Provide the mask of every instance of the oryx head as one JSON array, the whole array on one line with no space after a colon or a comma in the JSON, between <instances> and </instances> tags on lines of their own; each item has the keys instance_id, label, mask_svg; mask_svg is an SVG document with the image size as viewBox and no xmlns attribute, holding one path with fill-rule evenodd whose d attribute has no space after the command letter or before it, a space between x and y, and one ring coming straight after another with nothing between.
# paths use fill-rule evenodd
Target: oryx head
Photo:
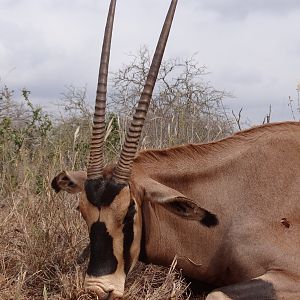
<instances>
[{"instance_id":1,"label":"oryx head","mask_svg":"<svg viewBox=\"0 0 300 300\"><path fill-rule=\"evenodd\" d=\"M90 239L90 259L85 280L86 288L93 290L97 293L100 299L114 299L123 295L126 274L138 259L141 234L141 226L136 226L141 215L137 213L138 207L130 182L131 172L131 166L136 153L142 129L163 55L175 11L177 0L172 0L156 49L146 82L122 149L119 160L114 169L110 171L104 170L103 153L105 130L105 118L107 79L110 49L116 0L111 0L106 26L102 50L96 99L89 159L86 176L84 172L62 172L53 180L52 185L58 192L61 188L71 193L81 192L81 196L79 208L88 226Z\"/></svg>"}]
</instances>

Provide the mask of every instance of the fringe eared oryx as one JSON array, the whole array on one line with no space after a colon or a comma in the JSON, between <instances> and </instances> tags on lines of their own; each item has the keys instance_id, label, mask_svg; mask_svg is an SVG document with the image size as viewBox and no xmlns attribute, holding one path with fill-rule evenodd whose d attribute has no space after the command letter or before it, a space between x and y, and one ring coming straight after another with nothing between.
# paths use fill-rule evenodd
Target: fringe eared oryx
<instances>
[{"instance_id":1,"label":"fringe eared oryx","mask_svg":"<svg viewBox=\"0 0 300 300\"><path fill-rule=\"evenodd\" d=\"M126 275L139 259L163 265L170 265L174 257L178 256L178 266L187 276L212 285L216 288L208 295L206 299L300 299L300 123L295 122L270 124L238 133L228 138L212 143L186 145L163 150L149 150L137 152L139 140L174 14L177 1L172 0L155 53L146 83L122 149L118 163L113 167L103 167L103 147L105 131L105 111L108 64L116 0L111 0L102 51L89 160L87 172L62 172L53 179L52 186L57 192L64 190L70 193L81 193L79 208L88 226L90 239L90 258L85 281L86 288L95 291L101 300L122 298Z\"/></svg>"}]
</instances>

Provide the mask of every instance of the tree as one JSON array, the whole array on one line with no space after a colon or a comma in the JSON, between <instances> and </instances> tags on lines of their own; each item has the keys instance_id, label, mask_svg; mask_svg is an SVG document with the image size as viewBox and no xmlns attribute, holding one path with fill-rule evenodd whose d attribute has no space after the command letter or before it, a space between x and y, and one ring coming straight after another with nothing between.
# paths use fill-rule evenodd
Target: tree
<instances>
[{"instance_id":1,"label":"tree","mask_svg":"<svg viewBox=\"0 0 300 300\"><path fill-rule=\"evenodd\" d=\"M208 74L206 68L200 65L196 62L194 57L183 60L177 59L164 60L162 63L148 114L142 141L142 147L161 147L189 142L203 142L221 137L232 131L232 124L226 114L222 101L226 97L230 95L224 91L218 90L214 88L202 78ZM112 84L112 92L110 95L110 110L116 112L120 117L122 127L126 128L139 98L150 66L150 55L147 47L142 47L137 54L132 56L132 61L114 73L111 80Z\"/></svg>"}]
</instances>

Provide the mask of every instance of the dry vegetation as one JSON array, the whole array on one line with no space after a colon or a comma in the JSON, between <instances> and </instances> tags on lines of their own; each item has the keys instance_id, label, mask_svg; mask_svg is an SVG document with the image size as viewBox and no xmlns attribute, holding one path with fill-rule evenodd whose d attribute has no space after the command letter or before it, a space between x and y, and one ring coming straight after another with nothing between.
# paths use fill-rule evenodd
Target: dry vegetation
<instances>
[{"instance_id":1,"label":"dry vegetation","mask_svg":"<svg viewBox=\"0 0 300 300\"><path fill-rule=\"evenodd\" d=\"M55 195L50 186L51 179L61 169L76 170L85 168L88 149L91 111L86 102L85 89L68 88L63 95L63 113L59 119L49 116L30 102L30 94L27 90L22 91L21 100L17 101L12 91L2 86L0 101L0 285L0 299L6 300L51 299L93 299L93 295L86 294L82 289L83 277L86 263L80 265L75 261L88 242L88 234L84 223L78 211L76 197L64 194ZM164 62L160 77L152 105L143 139L142 147L161 147L186 142L199 142L221 137L231 132L231 125L225 115L221 103L225 93L216 91L200 81L199 76L203 75L204 70L198 67L193 60L187 60L182 63L175 61ZM145 48L134 60L129 70L127 65L115 75L113 83L114 89L110 99L116 109L109 114L107 122L106 157L107 161L113 160L118 152L127 120L123 113L132 111L130 104L135 102L141 87L135 84L133 79L144 80L136 75L144 74L148 66L147 53ZM175 271L175 263L169 268L139 264L128 277L125 294L127 299L189 299L190 292L180 272ZM117 84L123 89L116 89ZM126 90L126 95L121 92Z\"/></svg>"},{"instance_id":2,"label":"dry vegetation","mask_svg":"<svg viewBox=\"0 0 300 300\"><path fill-rule=\"evenodd\" d=\"M83 276L86 265L78 265L76 261L79 254L88 242L88 235L84 222L76 208L78 203L76 197L65 194L56 195L51 191L49 183L56 171L63 167L60 161L61 157L50 155L52 159L48 157L50 145L36 145L36 152L31 156L27 150L21 149L15 157L6 157L6 161L2 161L1 184L2 184L0 204L0 299L6 300L39 299L95 299L82 290ZM165 299L172 295L174 299L187 299L187 294L186 284L182 281L181 275L173 269L159 267L139 265L129 277L126 293L128 299Z\"/></svg>"}]
</instances>

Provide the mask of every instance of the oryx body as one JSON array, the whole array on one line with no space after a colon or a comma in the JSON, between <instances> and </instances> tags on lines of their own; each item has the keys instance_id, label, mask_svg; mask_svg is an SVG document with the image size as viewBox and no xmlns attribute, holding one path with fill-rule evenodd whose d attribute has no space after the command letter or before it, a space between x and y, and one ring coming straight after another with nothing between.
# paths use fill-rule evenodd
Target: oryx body
<instances>
[{"instance_id":1,"label":"oryx body","mask_svg":"<svg viewBox=\"0 0 300 300\"><path fill-rule=\"evenodd\" d=\"M266 125L241 132L223 140L207 144L186 145L162 150L148 150L139 152L132 165L132 174L129 181L130 198L135 204L134 226L130 228L136 237L131 251L136 260L139 254L148 262L169 266L176 255L178 262L178 267L191 277L219 288L230 299L297 299L300 295L300 158L300 122L288 122ZM219 224L209 228L200 225L201 215L194 214L193 203L197 207L204 207L218 216ZM60 183L60 178L64 177L67 182L71 181L77 183L72 187L84 186L85 177L82 172L62 173L56 180ZM87 218L89 204L84 195L81 199L80 207L84 217ZM109 170L104 176L108 179L111 175ZM218 294L214 292L209 297Z\"/></svg>"},{"instance_id":2,"label":"oryx body","mask_svg":"<svg viewBox=\"0 0 300 300\"><path fill-rule=\"evenodd\" d=\"M245 131L223 140L207 144L181 146L164 150L148 150L137 153L138 144L174 14L177 1L172 0L141 97L126 136L118 163L113 168L103 167L103 148L105 132L105 116L106 86L110 45L116 0L111 1L102 51L89 160L87 172L62 172L53 179L52 186L56 191L65 190L71 193L81 192L79 208L88 226L90 239L90 259L85 282L87 288L96 291L100 299L116 299L123 296L125 276L139 258L162 265L169 265L176 255L179 267L190 277L215 285L218 289L208 295L208 299L300 299L300 204L299 200L300 178L300 124L296 122L266 125Z\"/></svg>"},{"instance_id":3,"label":"oryx body","mask_svg":"<svg viewBox=\"0 0 300 300\"><path fill-rule=\"evenodd\" d=\"M228 285L237 284L223 289L230 299L300 299L300 158L300 123L291 122L266 125L241 132L229 138L209 144L189 145L163 150L145 151L140 153L133 164L133 181L138 188L145 187L144 196L140 195L143 216L144 236L142 240L148 260L157 264L169 265L174 257L178 256L178 266L189 276L221 288ZM200 226L197 222L174 215L151 199L158 189L163 189L161 185L173 189L198 205L204 207L218 216L219 224L211 228Z\"/></svg>"}]
</instances>

